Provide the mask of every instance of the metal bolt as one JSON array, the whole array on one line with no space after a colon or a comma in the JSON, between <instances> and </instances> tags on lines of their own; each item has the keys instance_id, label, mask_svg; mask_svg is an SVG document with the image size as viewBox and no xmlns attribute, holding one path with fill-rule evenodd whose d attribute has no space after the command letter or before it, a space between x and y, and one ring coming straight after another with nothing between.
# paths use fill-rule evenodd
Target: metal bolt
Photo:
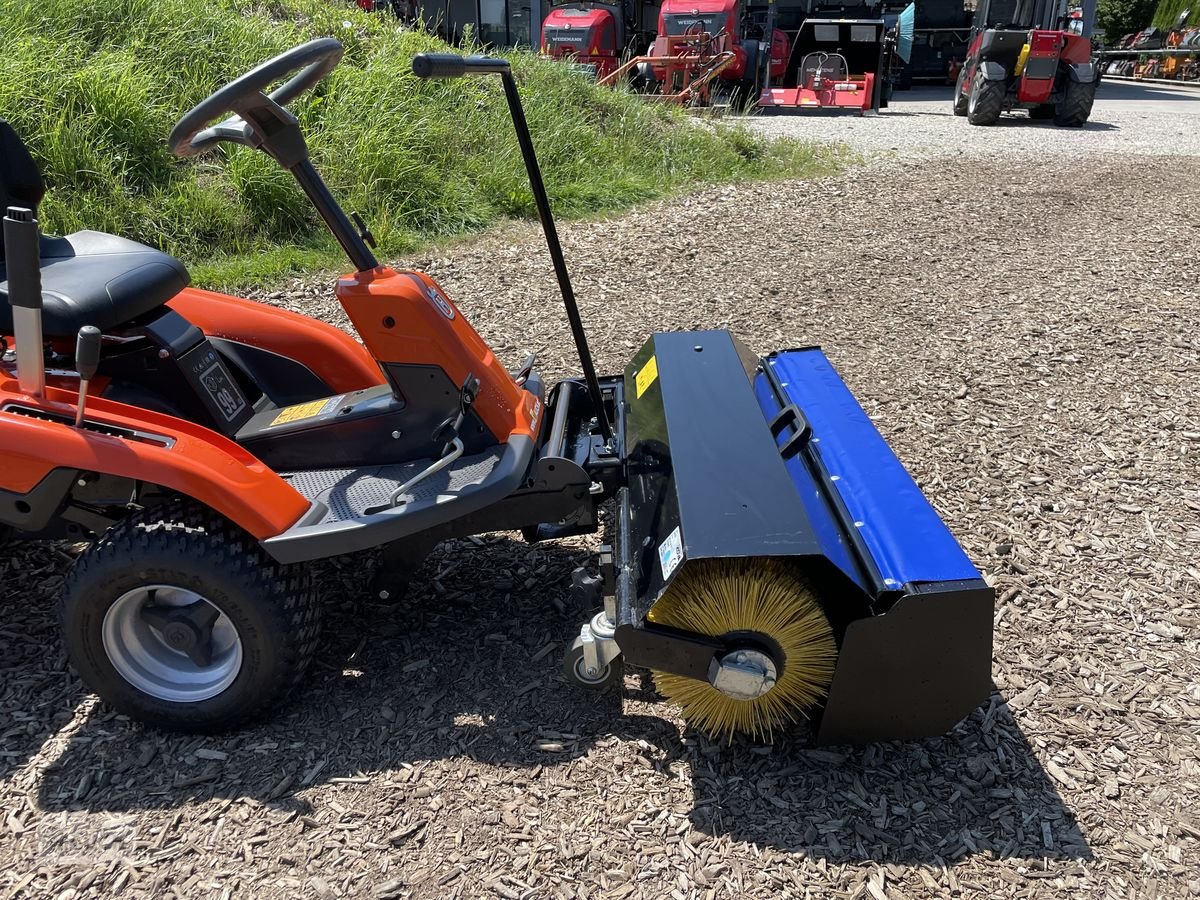
<instances>
[{"instance_id":1,"label":"metal bolt","mask_svg":"<svg viewBox=\"0 0 1200 900\"><path fill-rule=\"evenodd\" d=\"M379 599L384 600L390 599L390 591L386 589L381 589L378 594Z\"/></svg>"},{"instance_id":2,"label":"metal bolt","mask_svg":"<svg viewBox=\"0 0 1200 900\"><path fill-rule=\"evenodd\" d=\"M170 351L165 348L163 348L158 351L158 358L162 359L166 359L170 357Z\"/></svg>"},{"instance_id":3,"label":"metal bolt","mask_svg":"<svg viewBox=\"0 0 1200 900\"><path fill-rule=\"evenodd\" d=\"M394 439L398 439L402 436L402 432L398 431L393 431L390 436Z\"/></svg>"},{"instance_id":4,"label":"metal bolt","mask_svg":"<svg viewBox=\"0 0 1200 900\"><path fill-rule=\"evenodd\" d=\"M594 667L586 667L586 674L590 677L595 677L598 673L598 669Z\"/></svg>"}]
</instances>

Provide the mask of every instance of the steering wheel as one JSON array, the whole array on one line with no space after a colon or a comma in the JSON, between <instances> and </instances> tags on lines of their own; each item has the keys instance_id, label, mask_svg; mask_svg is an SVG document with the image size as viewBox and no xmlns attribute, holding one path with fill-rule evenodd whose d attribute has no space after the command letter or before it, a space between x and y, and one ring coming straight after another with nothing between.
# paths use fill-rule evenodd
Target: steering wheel
<instances>
[{"instance_id":1,"label":"steering wheel","mask_svg":"<svg viewBox=\"0 0 1200 900\"><path fill-rule=\"evenodd\" d=\"M174 154L181 157L193 156L219 143L227 141L265 150L287 168L307 157L307 151L294 116L282 107L314 86L338 65L343 55L342 43L332 37L313 40L280 54L219 89L183 116L170 134L169 145ZM290 79L269 94L263 93L270 85L290 76ZM208 124L226 113L234 114L215 125Z\"/></svg>"}]
</instances>

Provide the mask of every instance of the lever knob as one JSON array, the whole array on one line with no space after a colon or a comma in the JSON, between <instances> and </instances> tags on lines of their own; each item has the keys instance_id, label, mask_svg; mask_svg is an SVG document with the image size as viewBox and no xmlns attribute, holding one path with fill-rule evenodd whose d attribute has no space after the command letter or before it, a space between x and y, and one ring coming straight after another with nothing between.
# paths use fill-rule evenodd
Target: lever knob
<instances>
[{"instance_id":1,"label":"lever knob","mask_svg":"<svg viewBox=\"0 0 1200 900\"><path fill-rule=\"evenodd\" d=\"M87 325L80 328L77 337L75 360L76 368L81 380L90 381L96 374L99 363L101 347L101 331L94 326Z\"/></svg>"}]
</instances>

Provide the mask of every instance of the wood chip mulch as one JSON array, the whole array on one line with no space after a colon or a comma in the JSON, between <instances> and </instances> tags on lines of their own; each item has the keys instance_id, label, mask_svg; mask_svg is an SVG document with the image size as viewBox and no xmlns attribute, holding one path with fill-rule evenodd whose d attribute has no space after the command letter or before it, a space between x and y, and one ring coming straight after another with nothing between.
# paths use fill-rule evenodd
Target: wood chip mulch
<instances>
[{"instance_id":1,"label":"wood chip mulch","mask_svg":"<svg viewBox=\"0 0 1200 900\"><path fill-rule=\"evenodd\" d=\"M1200 262L1200 167L1196 160L1102 156L999 162L976 159L879 162L821 182L716 188L615 219L562 229L601 369L618 370L653 329L730 328L760 351L819 342L997 590L993 697L947 736L923 741L813 750L797 734L772 746L716 745L685 729L641 672L628 671L626 697L579 695L562 684L558 660L581 620L567 598L571 569L588 559L594 540L530 547L508 534L442 544L395 607L367 601L362 560L334 560L319 567L329 609L327 636L305 689L269 722L227 737L184 737L147 732L96 703L67 669L56 635L52 597L76 547L9 547L0 567L0 897L507 898L730 898L1164 897L1200 896ZM506 361L537 349L550 376L577 370L538 232L522 225L414 261L434 273ZM325 283L292 285L271 300L337 319Z\"/></svg>"}]
</instances>

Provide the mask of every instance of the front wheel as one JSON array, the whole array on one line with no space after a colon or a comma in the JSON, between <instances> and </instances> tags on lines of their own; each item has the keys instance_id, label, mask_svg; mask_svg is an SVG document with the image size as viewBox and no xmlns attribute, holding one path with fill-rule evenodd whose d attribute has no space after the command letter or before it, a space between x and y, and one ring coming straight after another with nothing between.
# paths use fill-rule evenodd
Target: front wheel
<instances>
[{"instance_id":1,"label":"front wheel","mask_svg":"<svg viewBox=\"0 0 1200 900\"><path fill-rule=\"evenodd\" d=\"M960 71L955 84L953 104L953 115L962 117L967 115L968 101L968 97L965 90L965 84L966 70L964 66Z\"/></svg>"},{"instance_id":2,"label":"front wheel","mask_svg":"<svg viewBox=\"0 0 1200 900\"><path fill-rule=\"evenodd\" d=\"M1094 102L1096 86L1095 82L1076 82L1068 80L1065 87L1062 99L1056 106L1054 118L1055 124L1062 127L1080 127L1088 120Z\"/></svg>"},{"instance_id":3,"label":"front wheel","mask_svg":"<svg viewBox=\"0 0 1200 900\"><path fill-rule=\"evenodd\" d=\"M994 125L998 121L1003 109L1007 86L1001 81L989 81L984 78L982 70L976 72L972 85L968 101L967 116L968 122L973 125L986 126Z\"/></svg>"},{"instance_id":4,"label":"front wheel","mask_svg":"<svg viewBox=\"0 0 1200 900\"><path fill-rule=\"evenodd\" d=\"M600 691L609 689L623 682L623 665L620 657L590 672L586 663L582 638L576 638L565 655L562 664L563 674L569 683L592 690Z\"/></svg>"},{"instance_id":5,"label":"front wheel","mask_svg":"<svg viewBox=\"0 0 1200 900\"><path fill-rule=\"evenodd\" d=\"M194 732L222 731L241 725L276 707L302 676L315 648L319 627L319 608L308 574L297 567L282 567L267 555L251 537L215 513L201 507L178 504L161 511L145 511L120 522L79 557L65 581L60 607L60 622L69 659L90 689L119 711L143 723L165 729Z\"/></svg>"}]
</instances>

